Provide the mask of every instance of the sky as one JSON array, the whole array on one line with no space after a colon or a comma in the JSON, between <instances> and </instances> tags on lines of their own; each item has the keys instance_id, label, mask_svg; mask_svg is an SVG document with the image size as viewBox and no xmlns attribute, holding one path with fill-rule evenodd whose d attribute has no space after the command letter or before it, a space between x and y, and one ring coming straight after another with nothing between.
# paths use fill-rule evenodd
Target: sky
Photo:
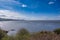
<instances>
[{"instance_id":1,"label":"sky","mask_svg":"<svg viewBox=\"0 0 60 40\"><path fill-rule=\"evenodd\" d=\"M0 18L4 18L13 19L18 19L31 20L60 20L60 0L0 0Z\"/></svg>"}]
</instances>

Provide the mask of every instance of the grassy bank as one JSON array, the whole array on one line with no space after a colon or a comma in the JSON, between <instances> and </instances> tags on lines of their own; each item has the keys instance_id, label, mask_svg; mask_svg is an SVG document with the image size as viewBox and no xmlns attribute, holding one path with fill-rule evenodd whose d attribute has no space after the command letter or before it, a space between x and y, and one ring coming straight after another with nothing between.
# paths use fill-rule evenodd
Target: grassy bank
<instances>
[{"instance_id":1,"label":"grassy bank","mask_svg":"<svg viewBox=\"0 0 60 40\"><path fill-rule=\"evenodd\" d=\"M15 36L8 36L7 34L8 32L4 30L1 30L0 28L0 40L60 40L60 29L56 29L52 31L54 32L47 31L43 31L37 32L30 34L28 30L24 29L19 30Z\"/></svg>"}]
</instances>

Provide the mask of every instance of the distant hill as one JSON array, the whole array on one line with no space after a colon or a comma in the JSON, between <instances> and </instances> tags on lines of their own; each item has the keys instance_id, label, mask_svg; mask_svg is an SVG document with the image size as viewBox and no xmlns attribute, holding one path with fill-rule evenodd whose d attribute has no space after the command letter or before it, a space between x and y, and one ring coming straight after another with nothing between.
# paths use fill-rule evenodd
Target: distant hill
<instances>
[{"instance_id":1,"label":"distant hill","mask_svg":"<svg viewBox=\"0 0 60 40\"><path fill-rule=\"evenodd\" d=\"M26 20L24 21L33 22L41 22L39 23L44 22L48 23L52 22L57 23L58 22L59 24L60 20Z\"/></svg>"},{"instance_id":2,"label":"distant hill","mask_svg":"<svg viewBox=\"0 0 60 40\"><path fill-rule=\"evenodd\" d=\"M0 18L0 21L20 21L17 19L10 19Z\"/></svg>"},{"instance_id":3,"label":"distant hill","mask_svg":"<svg viewBox=\"0 0 60 40\"><path fill-rule=\"evenodd\" d=\"M30 20L18 19L10 19L4 18L0 18L0 21L23 21L27 22L25 21L30 22L60 22L60 20Z\"/></svg>"}]
</instances>

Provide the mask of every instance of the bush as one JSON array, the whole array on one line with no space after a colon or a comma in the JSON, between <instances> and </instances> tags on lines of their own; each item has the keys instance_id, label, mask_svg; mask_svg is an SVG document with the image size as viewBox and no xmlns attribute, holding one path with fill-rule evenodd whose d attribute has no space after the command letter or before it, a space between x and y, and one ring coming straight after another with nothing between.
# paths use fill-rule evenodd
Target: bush
<instances>
[{"instance_id":1,"label":"bush","mask_svg":"<svg viewBox=\"0 0 60 40\"><path fill-rule=\"evenodd\" d=\"M60 34L60 28L57 29L56 30L55 28L54 33L59 34Z\"/></svg>"},{"instance_id":2,"label":"bush","mask_svg":"<svg viewBox=\"0 0 60 40\"><path fill-rule=\"evenodd\" d=\"M30 36L30 34L27 30L23 28L23 30L22 28L19 32L18 30L17 37L16 36L17 40L29 40Z\"/></svg>"},{"instance_id":3,"label":"bush","mask_svg":"<svg viewBox=\"0 0 60 40\"><path fill-rule=\"evenodd\" d=\"M2 40L3 37L7 35L6 31L5 31L1 29L0 30L0 40Z\"/></svg>"}]
</instances>

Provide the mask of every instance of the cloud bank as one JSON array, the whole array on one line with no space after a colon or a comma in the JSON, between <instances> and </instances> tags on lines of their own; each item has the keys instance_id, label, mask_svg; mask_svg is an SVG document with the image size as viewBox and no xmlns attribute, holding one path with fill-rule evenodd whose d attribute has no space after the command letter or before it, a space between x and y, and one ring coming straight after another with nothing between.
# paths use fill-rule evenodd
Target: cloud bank
<instances>
[{"instance_id":1,"label":"cloud bank","mask_svg":"<svg viewBox=\"0 0 60 40\"><path fill-rule=\"evenodd\" d=\"M22 17L22 20L25 16L20 13L14 11L8 10L0 10L0 18L4 18L13 19L21 19Z\"/></svg>"},{"instance_id":2,"label":"cloud bank","mask_svg":"<svg viewBox=\"0 0 60 40\"><path fill-rule=\"evenodd\" d=\"M39 15L33 15L35 14L31 15L25 15L22 13L14 11L8 10L0 10L0 18L4 18L13 19L18 19L31 20L60 20L60 15L55 16L51 16L41 15L37 16Z\"/></svg>"}]
</instances>

